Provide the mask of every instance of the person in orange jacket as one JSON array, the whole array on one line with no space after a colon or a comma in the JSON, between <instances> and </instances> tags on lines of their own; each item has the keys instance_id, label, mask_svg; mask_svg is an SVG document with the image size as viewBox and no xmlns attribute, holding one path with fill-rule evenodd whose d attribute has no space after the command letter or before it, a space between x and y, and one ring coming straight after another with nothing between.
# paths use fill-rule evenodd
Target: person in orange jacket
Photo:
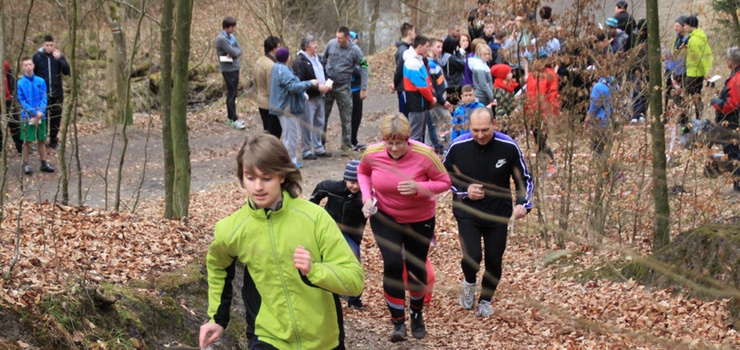
<instances>
[{"instance_id":1,"label":"person in orange jacket","mask_svg":"<svg viewBox=\"0 0 740 350\"><path fill-rule=\"evenodd\" d=\"M545 61L533 62L534 69L532 70L527 78L525 111L525 115L531 117L535 122L533 125L533 133L538 146L538 152L542 152L553 158L553 151L546 145L547 137L547 133L545 125L548 121L560 113L559 79L557 73L557 66L550 60L545 57Z\"/></svg>"}]
</instances>

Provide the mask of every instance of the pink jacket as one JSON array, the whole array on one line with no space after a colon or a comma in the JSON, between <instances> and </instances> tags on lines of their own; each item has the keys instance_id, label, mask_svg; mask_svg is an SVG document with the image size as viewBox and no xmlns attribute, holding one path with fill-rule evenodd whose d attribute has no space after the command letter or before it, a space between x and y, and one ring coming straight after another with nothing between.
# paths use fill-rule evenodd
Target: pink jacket
<instances>
[{"instance_id":1,"label":"pink jacket","mask_svg":"<svg viewBox=\"0 0 740 350\"><path fill-rule=\"evenodd\" d=\"M423 221L434 217L436 209L435 195L450 189L451 182L447 172L440 160L431 147L413 140L409 140L409 151L397 161L388 156L384 143L374 144L367 148L361 159L358 169L358 180L364 201L373 197L377 198L377 208L392 217L399 223L410 223ZM401 195L397 188L400 181L415 180L418 184L419 189L416 195Z\"/></svg>"}]
</instances>

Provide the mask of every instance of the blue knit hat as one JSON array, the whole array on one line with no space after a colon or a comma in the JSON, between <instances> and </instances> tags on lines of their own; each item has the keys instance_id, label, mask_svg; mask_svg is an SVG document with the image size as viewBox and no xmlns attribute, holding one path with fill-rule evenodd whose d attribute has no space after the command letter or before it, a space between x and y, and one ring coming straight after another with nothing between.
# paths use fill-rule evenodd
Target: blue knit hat
<instances>
[{"instance_id":1,"label":"blue knit hat","mask_svg":"<svg viewBox=\"0 0 740 350\"><path fill-rule=\"evenodd\" d=\"M360 161L355 159L350 161L346 164L343 179L347 181L357 181L357 168L360 162Z\"/></svg>"},{"instance_id":2,"label":"blue knit hat","mask_svg":"<svg viewBox=\"0 0 740 350\"><path fill-rule=\"evenodd\" d=\"M617 19L613 17L609 17L606 21L605 23L607 27L611 27L616 28L618 25L618 21Z\"/></svg>"},{"instance_id":3,"label":"blue knit hat","mask_svg":"<svg viewBox=\"0 0 740 350\"><path fill-rule=\"evenodd\" d=\"M357 34L356 32L352 31L349 32L350 37L352 40L356 39L358 35Z\"/></svg>"}]
</instances>

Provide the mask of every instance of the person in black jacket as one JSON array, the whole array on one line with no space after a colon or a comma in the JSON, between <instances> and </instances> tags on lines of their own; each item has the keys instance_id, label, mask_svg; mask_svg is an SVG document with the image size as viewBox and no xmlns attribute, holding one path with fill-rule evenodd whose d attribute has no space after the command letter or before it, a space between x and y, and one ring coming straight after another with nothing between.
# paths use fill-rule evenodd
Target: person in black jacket
<instances>
[{"instance_id":1,"label":"person in black jacket","mask_svg":"<svg viewBox=\"0 0 740 350\"><path fill-rule=\"evenodd\" d=\"M615 7L615 15L614 17L617 21L617 28L620 29L627 34L629 40L626 42L624 50L626 51L632 48L635 44L636 39L635 31L638 27L637 28L637 23L633 16L627 12L628 7L628 3L622 0L618 1Z\"/></svg>"},{"instance_id":2,"label":"person in black jacket","mask_svg":"<svg viewBox=\"0 0 740 350\"><path fill-rule=\"evenodd\" d=\"M55 46L54 38L50 35L46 35L43 40L43 46L33 55L33 62L35 67L34 74L44 79L47 87L47 94L48 99L47 110L49 122L49 147L53 149L58 149L58 134L60 126L64 93L63 90L62 75L70 75L70 67L65 57Z\"/></svg>"},{"instance_id":3,"label":"person in black jacket","mask_svg":"<svg viewBox=\"0 0 740 350\"><path fill-rule=\"evenodd\" d=\"M463 291L460 301L463 308L472 309L475 302L476 276L479 271L481 259L485 256L485 271L482 278L482 285L477 314L483 317L489 317L493 312L491 300L502 276L502 259L506 246L508 220L513 215L517 219L523 218L532 208L532 197L533 183L520 148L513 139L494 130L494 118L490 109L479 107L472 112L470 118L470 132L456 138L449 148L443 161L452 181L453 201L453 213L458 223L459 237L463 255L461 265L464 274ZM510 184L513 178L516 190L516 203L512 205L512 196ZM480 246L483 238L485 250Z\"/></svg>"},{"instance_id":4,"label":"person in black jacket","mask_svg":"<svg viewBox=\"0 0 740 350\"><path fill-rule=\"evenodd\" d=\"M457 105L461 97L461 91L465 66L465 55L458 50L459 40L448 36L443 42L442 51L442 55L440 61L447 84L446 95L447 100L453 105Z\"/></svg>"},{"instance_id":5,"label":"person in black jacket","mask_svg":"<svg viewBox=\"0 0 740 350\"><path fill-rule=\"evenodd\" d=\"M390 90L397 92L399 103L399 111L408 118L408 113L405 106L405 99L403 81L403 68L404 62L403 57L403 53L410 48L410 47L416 37L415 26L409 23L403 23L400 29L401 35L401 40L397 41L396 44L397 50L395 56L396 68L394 72L393 82Z\"/></svg>"},{"instance_id":6,"label":"person in black jacket","mask_svg":"<svg viewBox=\"0 0 740 350\"><path fill-rule=\"evenodd\" d=\"M363 203L359 185L357 181L357 168L360 162L359 160L352 160L346 164L343 176L343 180L338 181L332 180L325 180L319 183L314 190L309 200L316 204L320 204L323 198L327 198L324 208L336 222L350 247L360 262L360 246L367 220L362 211ZM359 310L363 305L361 296L356 297L349 297L347 305Z\"/></svg>"},{"instance_id":7,"label":"person in black jacket","mask_svg":"<svg viewBox=\"0 0 740 350\"><path fill-rule=\"evenodd\" d=\"M301 115L301 148L303 160L314 160L318 157L332 157L331 153L326 151L322 142L322 133L324 129L325 119L325 109L324 94L331 89L331 85L325 84L327 75L325 68L317 54L317 43L313 35L308 34L301 41L301 49L298 53L292 67L295 73L301 81L309 81L315 79L318 81L318 85L309 87L306 92L309 98L304 111Z\"/></svg>"}]
</instances>

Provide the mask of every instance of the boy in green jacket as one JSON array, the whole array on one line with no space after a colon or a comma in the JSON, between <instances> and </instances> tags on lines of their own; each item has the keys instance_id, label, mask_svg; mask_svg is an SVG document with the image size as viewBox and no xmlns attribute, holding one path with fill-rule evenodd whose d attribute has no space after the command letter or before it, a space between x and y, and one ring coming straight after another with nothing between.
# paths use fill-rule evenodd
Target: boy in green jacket
<instances>
[{"instance_id":1,"label":"boy in green jacket","mask_svg":"<svg viewBox=\"0 0 740 350\"><path fill-rule=\"evenodd\" d=\"M206 259L208 276L209 322L200 327L200 348L208 347L219 337L228 324L236 262L244 264L244 283L242 294L246 310L249 349L344 349L344 335L340 302L337 295L359 296L364 287L364 272L331 216L321 207L298 197L301 191L301 175L280 141L272 135L261 134L247 138L237 156L237 175L248 194L247 204L228 217L219 221L215 227L214 240L209 247Z\"/></svg>"}]
</instances>

